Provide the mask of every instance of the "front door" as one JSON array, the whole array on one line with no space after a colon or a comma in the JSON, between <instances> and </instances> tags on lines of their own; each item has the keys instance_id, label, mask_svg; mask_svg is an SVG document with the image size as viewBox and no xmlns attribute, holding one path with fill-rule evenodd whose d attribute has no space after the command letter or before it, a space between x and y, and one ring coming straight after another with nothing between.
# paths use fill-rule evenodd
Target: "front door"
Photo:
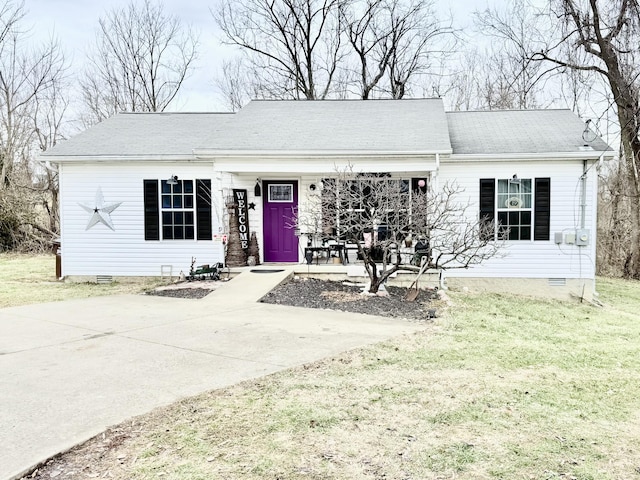
<instances>
[{"instance_id":1,"label":"front door","mask_svg":"<svg viewBox=\"0 0 640 480\"><path fill-rule=\"evenodd\" d=\"M298 238L295 234L295 216L298 204L298 182L289 180L279 181L263 181L263 222L264 244L264 258L266 262L298 262Z\"/></svg>"}]
</instances>

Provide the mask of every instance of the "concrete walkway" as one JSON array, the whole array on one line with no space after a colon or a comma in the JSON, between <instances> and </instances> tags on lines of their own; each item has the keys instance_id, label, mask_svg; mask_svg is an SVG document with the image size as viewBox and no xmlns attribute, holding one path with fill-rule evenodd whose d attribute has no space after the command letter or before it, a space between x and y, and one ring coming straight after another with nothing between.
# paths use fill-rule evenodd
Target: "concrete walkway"
<instances>
[{"instance_id":1,"label":"concrete walkway","mask_svg":"<svg viewBox=\"0 0 640 480\"><path fill-rule=\"evenodd\" d=\"M17 478L44 460L92 437L111 425L189 396L327 357L343 351L421 329L419 325L401 321L340 312L304 309L256 303L258 299L292 273L286 269L277 273L254 273L246 271L201 300L194 300L138 295L104 297L0 309L0 480Z\"/></svg>"}]
</instances>

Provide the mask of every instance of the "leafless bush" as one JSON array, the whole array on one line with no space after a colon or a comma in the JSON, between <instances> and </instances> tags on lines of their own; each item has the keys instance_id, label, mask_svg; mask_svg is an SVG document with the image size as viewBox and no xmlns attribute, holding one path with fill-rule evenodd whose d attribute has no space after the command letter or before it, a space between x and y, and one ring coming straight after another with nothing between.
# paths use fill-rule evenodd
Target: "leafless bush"
<instances>
[{"instance_id":1,"label":"leafless bush","mask_svg":"<svg viewBox=\"0 0 640 480\"><path fill-rule=\"evenodd\" d=\"M418 270L420 262L404 263L399 251L409 237L423 244L428 267L436 269L468 268L498 254L503 243L495 238L493 225L487 225L480 220L469 202L459 200L463 190L455 183L448 183L437 189L427 187L425 179L424 184L412 185L412 181L393 178L389 174L355 173L351 168L337 173L335 177L323 179L320 194L310 195L304 208L297 212L294 220L301 233L313 236L338 238L356 246L371 282L369 291L375 294L390 275L400 270Z\"/></svg>"}]
</instances>

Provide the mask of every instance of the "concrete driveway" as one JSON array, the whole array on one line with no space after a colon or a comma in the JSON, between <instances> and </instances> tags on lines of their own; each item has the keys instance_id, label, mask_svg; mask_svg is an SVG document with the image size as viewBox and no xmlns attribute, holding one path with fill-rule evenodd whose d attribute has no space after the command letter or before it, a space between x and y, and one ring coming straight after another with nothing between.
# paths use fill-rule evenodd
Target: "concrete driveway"
<instances>
[{"instance_id":1,"label":"concrete driveway","mask_svg":"<svg viewBox=\"0 0 640 480\"><path fill-rule=\"evenodd\" d=\"M321 310L311 310L255 303L259 298L290 274L286 272L263 274L246 272L201 300L191 300L137 295L106 297L0 309L0 479L15 479L48 458L75 445L128 418L189 396L327 357L343 351L421 329L418 324L355 314Z\"/></svg>"}]
</instances>

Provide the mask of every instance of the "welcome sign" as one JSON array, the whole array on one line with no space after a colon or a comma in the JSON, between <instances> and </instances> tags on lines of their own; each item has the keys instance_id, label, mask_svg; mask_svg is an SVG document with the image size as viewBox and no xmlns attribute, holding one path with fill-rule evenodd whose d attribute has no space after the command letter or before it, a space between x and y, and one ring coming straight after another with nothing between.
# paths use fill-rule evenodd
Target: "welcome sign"
<instances>
[{"instance_id":1,"label":"welcome sign","mask_svg":"<svg viewBox=\"0 0 640 480\"><path fill-rule=\"evenodd\" d=\"M239 233L242 249L247 250L249 246L249 229L248 214L247 193L247 189L232 189L236 207L236 213L239 223Z\"/></svg>"}]
</instances>

